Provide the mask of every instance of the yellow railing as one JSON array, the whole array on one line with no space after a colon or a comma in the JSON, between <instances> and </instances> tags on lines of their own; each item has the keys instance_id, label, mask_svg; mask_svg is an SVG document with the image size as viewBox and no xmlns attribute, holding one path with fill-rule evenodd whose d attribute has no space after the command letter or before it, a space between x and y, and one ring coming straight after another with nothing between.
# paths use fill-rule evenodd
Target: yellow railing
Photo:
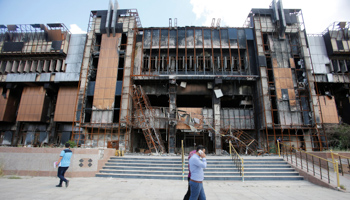
<instances>
[{"instance_id":1,"label":"yellow railing","mask_svg":"<svg viewBox=\"0 0 350 200\"><path fill-rule=\"evenodd\" d=\"M230 150L230 155L233 161L240 173L241 178L242 176L242 181L244 181L244 162L243 158L239 156L239 155L233 146L231 142L232 141L229 141L229 145L230 147L229 152Z\"/></svg>"},{"instance_id":2,"label":"yellow railing","mask_svg":"<svg viewBox=\"0 0 350 200\"><path fill-rule=\"evenodd\" d=\"M184 151L183 140L181 140L181 150L182 154L181 152L182 160L182 178L184 182L184 178L185 174L184 172L185 170L185 160Z\"/></svg>"},{"instance_id":3,"label":"yellow railing","mask_svg":"<svg viewBox=\"0 0 350 200\"><path fill-rule=\"evenodd\" d=\"M342 159L346 159L347 161L347 163L349 170L350 173L350 157L344 156L337 153L333 153L333 152L331 149L332 161L335 162L334 154L336 156L338 156L339 164L342 175L343 177L344 175L344 171L343 166Z\"/></svg>"},{"instance_id":4,"label":"yellow railing","mask_svg":"<svg viewBox=\"0 0 350 200\"><path fill-rule=\"evenodd\" d=\"M302 150L300 150L292 146L282 143L277 142L279 157L282 153L283 158L299 169L305 170L309 173L310 172L314 177L322 179L326 178L329 185L332 181L336 181L337 187L340 187L339 178L338 161L331 161L312 154ZM336 180L332 177L330 173L332 166L333 166L334 173Z\"/></svg>"}]
</instances>

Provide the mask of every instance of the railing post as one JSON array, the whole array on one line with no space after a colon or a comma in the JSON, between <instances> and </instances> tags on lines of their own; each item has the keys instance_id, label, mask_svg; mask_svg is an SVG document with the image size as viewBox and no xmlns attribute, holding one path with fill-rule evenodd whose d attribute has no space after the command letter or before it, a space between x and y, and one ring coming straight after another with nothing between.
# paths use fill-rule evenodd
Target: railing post
<instances>
[{"instance_id":1,"label":"railing post","mask_svg":"<svg viewBox=\"0 0 350 200\"><path fill-rule=\"evenodd\" d=\"M338 156L339 158L340 167L342 174L342 176L344 176L342 163L340 155Z\"/></svg>"},{"instance_id":2,"label":"railing post","mask_svg":"<svg viewBox=\"0 0 350 200\"><path fill-rule=\"evenodd\" d=\"M244 160L242 158L242 169L241 167L242 173L242 182L244 182Z\"/></svg>"},{"instance_id":3,"label":"railing post","mask_svg":"<svg viewBox=\"0 0 350 200\"><path fill-rule=\"evenodd\" d=\"M184 167L185 169L184 164L185 166L184 159L184 153L183 140L181 140L181 144L182 158L182 177L183 179L182 180L184 181Z\"/></svg>"},{"instance_id":4,"label":"railing post","mask_svg":"<svg viewBox=\"0 0 350 200\"><path fill-rule=\"evenodd\" d=\"M229 153L231 157L232 155L232 151L231 146L231 144L232 146L231 141L229 141Z\"/></svg>"},{"instance_id":5,"label":"railing post","mask_svg":"<svg viewBox=\"0 0 350 200\"><path fill-rule=\"evenodd\" d=\"M309 172L308 165L307 153L305 154L306 156L306 162L307 168L307 172Z\"/></svg>"},{"instance_id":6,"label":"railing post","mask_svg":"<svg viewBox=\"0 0 350 200\"><path fill-rule=\"evenodd\" d=\"M321 163L321 159L319 158L320 174L322 180L322 172Z\"/></svg>"},{"instance_id":7,"label":"railing post","mask_svg":"<svg viewBox=\"0 0 350 200\"><path fill-rule=\"evenodd\" d=\"M313 174L315 177L315 173L314 162L314 156L312 156L312 160L313 168Z\"/></svg>"},{"instance_id":8,"label":"railing post","mask_svg":"<svg viewBox=\"0 0 350 200\"><path fill-rule=\"evenodd\" d=\"M335 170L336 172L335 162L334 155L332 150L330 150L333 163L334 172Z\"/></svg>"},{"instance_id":9,"label":"railing post","mask_svg":"<svg viewBox=\"0 0 350 200\"><path fill-rule=\"evenodd\" d=\"M279 158L280 156L280 144L278 140L277 139L278 152Z\"/></svg>"},{"instance_id":10,"label":"railing post","mask_svg":"<svg viewBox=\"0 0 350 200\"><path fill-rule=\"evenodd\" d=\"M337 187L339 188L340 187L339 176L338 163L339 162L335 161L336 169L337 183Z\"/></svg>"}]
</instances>

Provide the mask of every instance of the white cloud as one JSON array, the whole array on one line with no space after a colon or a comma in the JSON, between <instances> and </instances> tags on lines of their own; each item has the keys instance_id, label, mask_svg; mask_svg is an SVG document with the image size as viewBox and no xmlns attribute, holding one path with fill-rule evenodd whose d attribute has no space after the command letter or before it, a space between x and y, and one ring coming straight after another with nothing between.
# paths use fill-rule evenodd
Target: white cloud
<instances>
[{"instance_id":1,"label":"white cloud","mask_svg":"<svg viewBox=\"0 0 350 200\"><path fill-rule=\"evenodd\" d=\"M190 2L194 8L192 10L195 14L197 19L204 20L202 24L204 26L210 26L214 17L216 19L221 18L221 26L226 26L241 27L244 23L251 9L251 8L255 7L268 8L268 7L272 0L253 0L247 1L225 0L191 0Z\"/></svg>"},{"instance_id":2,"label":"white cloud","mask_svg":"<svg viewBox=\"0 0 350 200\"><path fill-rule=\"evenodd\" d=\"M70 32L73 34L85 34L86 32L87 31L83 31L77 24L70 24Z\"/></svg>"},{"instance_id":3,"label":"white cloud","mask_svg":"<svg viewBox=\"0 0 350 200\"><path fill-rule=\"evenodd\" d=\"M211 26L212 18L216 19L221 18L221 26L242 27L249 13L252 8L268 8L272 1L273 0L248 0L244 1L240 0L190 0L190 2L193 7L192 11L196 16L197 20L201 20L203 26ZM334 0L330 3L325 3L318 1L294 0L282 0L284 9L289 9L293 8L302 9L306 29L308 33L320 33L328 27L333 21L350 21L349 2L348 0Z\"/></svg>"}]
</instances>

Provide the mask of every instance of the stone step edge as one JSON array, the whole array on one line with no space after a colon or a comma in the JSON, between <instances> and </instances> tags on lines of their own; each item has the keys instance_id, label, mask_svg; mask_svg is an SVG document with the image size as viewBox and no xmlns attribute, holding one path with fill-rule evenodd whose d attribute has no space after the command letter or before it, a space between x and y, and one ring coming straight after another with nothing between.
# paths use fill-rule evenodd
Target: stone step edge
<instances>
[{"instance_id":1,"label":"stone step edge","mask_svg":"<svg viewBox=\"0 0 350 200\"><path fill-rule=\"evenodd\" d=\"M95 175L115 175L132 176L139 176L152 177L156 176L157 177L181 177L182 179L182 175L161 175L143 174L123 174L105 173L98 173ZM246 177L253 178L251 177L260 178L269 178L267 177L274 178L303 178L303 176L263 176L259 175L261 176L243 176ZM212 178L219 177L217 178L228 177L242 177L240 176L212 176L208 175L210 176L204 176L208 178ZM186 176L185 178L187 178Z\"/></svg>"},{"instance_id":2,"label":"stone step edge","mask_svg":"<svg viewBox=\"0 0 350 200\"><path fill-rule=\"evenodd\" d=\"M103 169L99 171L105 171L122 172L141 172L139 173L146 172L151 172L168 173L172 173L175 171L161 171L139 170L115 170L107 169ZM271 171L273 172L244 172L247 173L251 174L264 173L271 173L280 174L285 173L292 174L299 173L296 171L280 172L275 172ZM237 173L241 173L239 172L223 172L219 171L209 172L210 171L204 173L218 173L222 174ZM185 170L185 174L188 174L187 170L186 172ZM181 173L181 171L176 172L179 173Z\"/></svg>"}]
</instances>

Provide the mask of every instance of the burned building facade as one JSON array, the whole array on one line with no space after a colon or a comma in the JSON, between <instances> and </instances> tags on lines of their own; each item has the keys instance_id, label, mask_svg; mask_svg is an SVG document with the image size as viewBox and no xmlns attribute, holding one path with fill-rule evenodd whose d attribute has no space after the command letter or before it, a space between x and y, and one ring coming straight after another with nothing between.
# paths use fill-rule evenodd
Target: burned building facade
<instances>
[{"instance_id":1,"label":"burned building facade","mask_svg":"<svg viewBox=\"0 0 350 200\"><path fill-rule=\"evenodd\" d=\"M107 10L91 11L87 35L72 35L61 25L25 25L31 29L26 31L15 25L1 26L0 48L2 93L0 111L2 143L9 145L47 143L61 144L71 138L81 147L100 147L117 148L131 152L142 152L146 151L176 153L181 149L182 140L186 151L191 151L196 145L204 144L209 152L218 154L227 149L229 140L243 152L262 148L268 151L275 148L277 138L281 137L284 142L309 151L327 149L327 138L323 128L326 123L339 123L337 108L345 108L340 115L345 123L349 102L342 92L348 93L349 39L347 22L338 30L329 30L320 36L306 36L301 9L284 9L281 1L273 1L268 9L252 9L243 27L222 27L213 20L211 27L184 26L178 28L176 20L169 19L169 27L142 27L137 11L133 9L118 9L118 3L110 3ZM60 29L60 38L55 38Z\"/></svg>"}]
</instances>

